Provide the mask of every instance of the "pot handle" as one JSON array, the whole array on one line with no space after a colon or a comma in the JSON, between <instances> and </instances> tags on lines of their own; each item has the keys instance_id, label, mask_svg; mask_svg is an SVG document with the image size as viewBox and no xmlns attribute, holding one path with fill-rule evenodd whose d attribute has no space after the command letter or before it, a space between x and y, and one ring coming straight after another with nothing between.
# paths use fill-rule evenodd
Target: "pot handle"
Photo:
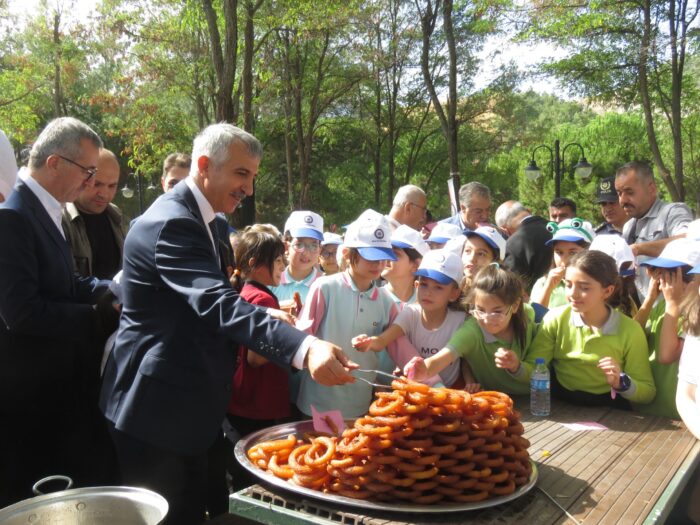
<instances>
[{"instance_id":1,"label":"pot handle","mask_svg":"<svg viewBox=\"0 0 700 525\"><path fill-rule=\"evenodd\" d=\"M32 487L32 492L36 495L41 495L45 494L38 488L46 483L53 481L60 480L66 482L66 487L62 490L69 490L73 485L73 481L70 477L61 475L53 475L44 478L36 482Z\"/></svg>"}]
</instances>

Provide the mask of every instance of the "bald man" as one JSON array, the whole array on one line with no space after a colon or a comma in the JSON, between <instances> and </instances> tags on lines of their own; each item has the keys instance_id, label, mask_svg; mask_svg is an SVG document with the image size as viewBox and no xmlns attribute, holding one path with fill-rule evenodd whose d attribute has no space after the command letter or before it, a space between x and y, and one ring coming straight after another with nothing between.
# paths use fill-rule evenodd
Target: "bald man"
<instances>
[{"instance_id":1,"label":"bald man","mask_svg":"<svg viewBox=\"0 0 700 525\"><path fill-rule=\"evenodd\" d=\"M97 172L94 178L94 185L85 187L73 203L67 203L62 214L62 226L72 250L76 271L82 276L95 276L101 279L112 279L122 266L123 245L126 232L123 227L121 210L112 203L117 191L120 173L120 168L117 158L112 151L102 148L99 153Z\"/></svg>"}]
</instances>

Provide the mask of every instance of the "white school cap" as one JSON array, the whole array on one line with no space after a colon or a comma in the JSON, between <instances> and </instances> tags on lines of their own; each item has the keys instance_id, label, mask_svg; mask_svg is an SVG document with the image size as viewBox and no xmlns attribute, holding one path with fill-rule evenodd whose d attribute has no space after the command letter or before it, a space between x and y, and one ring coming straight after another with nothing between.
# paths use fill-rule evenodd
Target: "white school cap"
<instances>
[{"instance_id":1,"label":"white school cap","mask_svg":"<svg viewBox=\"0 0 700 525\"><path fill-rule=\"evenodd\" d=\"M289 232L292 237L297 238L303 237L308 238L313 238L323 242L323 220L321 216L311 211L293 211L290 215L285 224L284 231Z\"/></svg>"},{"instance_id":2,"label":"white school cap","mask_svg":"<svg viewBox=\"0 0 700 525\"><path fill-rule=\"evenodd\" d=\"M700 265L700 241L695 241L684 238L680 238L670 241L664 248L659 257L647 260L642 265L664 268L675 268L686 265L693 267Z\"/></svg>"},{"instance_id":3,"label":"white school cap","mask_svg":"<svg viewBox=\"0 0 700 525\"><path fill-rule=\"evenodd\" d=\"M686 239L694 241L700 241L700 219L697 219L687 224Z\"/></svg>"},{"instance_id":4,"label":"white school cap","mask_svg":"<svg viewBox=\"0 0 700 525\"><path fill-rule=\"evenodd\" d=\"M590 222L584 220L579 218L564 219L561 223L549 222L546 229L553 234L552 239L547 241L545 245L549 246L558 241L578 242L583 241L590 244L595 237L595 233Z\"/></svg>"},{"instance_id":5,"label":"white school cap","mask_svg":"<svg viewBox=\"0 0 700 525\"><path fill-rule=\"evenodd\" d=\"M613 257L617 264L618 270L621 276L633 275L635 273L633 268L635 261L635 257L629 245L620 234L602 234L596 236L588 249L599 251L607 254Z\"/></svg>"},{"instance_id":6,"label":"white school cap","mask_svg":"<svg viewBox=\"0 0 700 525\"><path fill-rule=\"evenodd\" d=\"M450 239L457 238L463 235L463 231L458 225L446 223L438 223L431 231L430 235L427 240L427 242L433 242L442 244L447 243Z\"/></svg>"},{"instance_id":7,"label":"white school cap","mask_svg":"<svg viewBox=\"0 0 700 525\"><path fill-rule=\"evenodd\" d=\"M450 250L439 249L430 251L424 256L418 269L415 273L416 276L429 278L446 285L453 282L459 285L463 278L463 265L460 257Z\"/></svg>"},{"instance_id":8,"label":"white school cap","mask_svg":"<svg viewBox=\"0 0 700 525\"><path fill-rule=\"evenodd\" d=\"M9 197L15 184L18 170L13 149L9 141L4 132L0 129L0 195L1 193L6 201Z\"/></svg>"},{"instance_id":9,"label":"white school cap","mask_svg":"<svg viewBox=\"0 0 700 525\"><path fill-rule=\"evenodd\" d=\"M395 261L396 257L393 252L391 244L391 229L385 219L380 220L376 218L374 219L361 216L358 220L349 225L344 237L344 246L351 248L356 248L361 256L365 259L371 261L388 260Z\"/></svg>"},{"instance_id":10,"label":"white school cap","mask_svg":"<svg viewBox=\"0 0 700 525\"><path fill-rule=\"evenodd\" d=\"M406 225L401 225L391 234L391 245L398 248L406 248L413 249L420 253L423 257L430 250L429 246L421 236L419 232L412 228Z\"/></svg>"},{"instance_id":11,"label":"white school cap","mask_svg":"<svg viewBox=\"0 0 700 525\"><path fill-rule=\"evenodd\" d=\"M492 226L480 226L474 230L467 231L465 235L468 237L474 236L478 236L484 240L495 252L497 259L502 261L505 257L506 241L497 229Z\"/></svg>"},{"instance_id":12,"label":"white school cap","mask_svg":"<svg viewBox=\"0 0 700 525\"><path fill-rule=\"evenodd\" d=\"M455 254L461 258L464 248L466 241L466 236L462 235L458 237L450 240L446 242L442 249L449 251Z\"/></svg>"},{"instance_id":13,"label":"white school cap","mask_svg":"<svg viewBox=\"0 0 700 525\"><path fill-rule=\"evenodd\" d=\"M324 232L323 237L323 241L321 242L322 246L328 245L330 244L339 245L343 244L343 237L338 234L330 232Z\"/></svg>"}]
</instances>

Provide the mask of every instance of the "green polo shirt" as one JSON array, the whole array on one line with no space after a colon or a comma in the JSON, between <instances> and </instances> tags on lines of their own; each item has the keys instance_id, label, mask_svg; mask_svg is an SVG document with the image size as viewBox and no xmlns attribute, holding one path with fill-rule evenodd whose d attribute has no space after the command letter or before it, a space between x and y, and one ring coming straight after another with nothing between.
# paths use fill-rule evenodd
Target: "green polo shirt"
<instances>
[{"instance_id":1,"label":"green polo shirt","mask_svg":"<svg viewBox=\"0 0 700 525\"><path fill-rule=\"evenodd\" d=\"M661 296L658 302L651 311L646 327L647 337L649 348L649 361L657 391L656 397L650 404L633 404L634 409L647 414L658 415L675 419L680 419L675 402L679 365L678 361L670 364L662 364L658 362L657 352L660 345L661 329L665 311L665 299ZM681 321L679 320L678 336L682 336Z\"/></svg>"},{"instance_id":2,"label":"green polo shirt","mask_svg":"<svg viewBox=\"0 0 700 525\"><path fill-rule=\"evenodd\" d=\"M550 310L558 307L567 305L568 303L566 296L565 282L562 280L554 288L551 293L548 307ZM544 289L547 277L546 273L536 281L530 295L534 295L536 293L541 294L542 289Z\"/></svg>"},{"instance_id":3,"label":"green polo shirt","mask_svg":"<svg viewBox=\"0 0 700 525\"><path fill-rule=\"evenodd\" d=\"M606 394L611 390L606 380L605 375L597 366L599 360L604 357L612 357L619 363L623 371L630 377L632 384L629 390L620 394L627 399L639 403L649 403L654 399L656 389L649 363L648 346L644 332L637 322L611 308L608 319L600 330L586 326L579 314L572 311L571 305L548 311L543 321L520 369L514 376L524 383L528 383L537 358L544 358L546 363L552 362L559 383L568 390L588 392L594 394Z\"/></svg>"},{"instance_id":4,"label":"green polo shirt","mask_svg":"<svg viewBox=\"0 0 700 525\"><path fill-rule=\"evenodd\" d=\"M536 325L534 321L534 312L530 305L525 304L524 308L528 318L524 348L516 339L511 343L500 340L483 329L475 318L471 317L454 333L446 347L459 357L466 359L470 366L478 383L486 390L495 390L516 395L529 393L529 385L514 380L513 376L506 371L495 366L494 355L499 348L507 348L515 352L518 357L522 359L528 347L535 337Z\"/></svg>"}]
</instances>

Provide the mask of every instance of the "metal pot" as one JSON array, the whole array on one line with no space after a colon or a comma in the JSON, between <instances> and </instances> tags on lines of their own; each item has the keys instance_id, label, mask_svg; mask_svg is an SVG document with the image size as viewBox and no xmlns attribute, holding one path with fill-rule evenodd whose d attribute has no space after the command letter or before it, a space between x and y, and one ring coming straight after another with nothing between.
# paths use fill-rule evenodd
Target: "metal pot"
<instances>
[{"instance_id":1,"label":"metal pot","mask_svg":"<svg viewBox=\"0 0 700 525\"><path fill-rule=\"evenodd\" d=\"M0 525L41 525L45 524L58 525L156 525L162 522L168 512L168 503L162 496L149 490L131 487L91 487L87 488L65 490L24 500L0 510ZM72 486L72 479L60 476L51 476L36 483L33 488L35 493L41 494L38 487L45 482L56 479L66 479L68 489Z\"/></svg>"}]
</instances>

